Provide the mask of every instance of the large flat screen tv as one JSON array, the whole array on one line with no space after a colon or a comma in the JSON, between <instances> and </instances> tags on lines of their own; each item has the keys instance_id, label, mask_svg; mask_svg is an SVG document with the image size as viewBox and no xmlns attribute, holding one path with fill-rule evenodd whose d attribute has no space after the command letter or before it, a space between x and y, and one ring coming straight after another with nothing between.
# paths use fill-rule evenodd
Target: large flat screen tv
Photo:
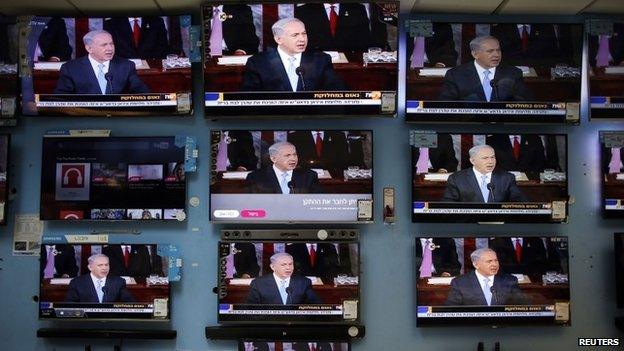
<instances>
[{"instance_id":1,"label":"large flat screen tv","mask_svg":"<svg viewBox=\"0 0 624 351\"><path fill-rule=\"evenodd\" d=\"M352 324L359 322L359 298L360 294L359 277L359 247L356 230L287 230L282 232L266 230L239 231L234 230L222 232L222 239L230 238L219 243L218 264L218 323L319 323ZM281 232L292 238L285 240L278 239ZM296 238L302 233L306 234L306 238ZM238 239L234 240L235 233L241 233ZM265 233L276 233L271 236Z\"/></svg>"},{"instance_id":2,"label":"large flat screen tv","mask_svg":"<svg viewBox=\"0 0 624 351\"><path fill-rule=\"evenodd\" d=\"M418 236L415 242L417 306L417 326L463 325L488 325L537 324L570 325L570 292L568 262L568 237L539 237L535 236L515 237L486 237Z\"/></svg>"},{"instance_id":3,"label":"large flat screen tv","mask_svg":"<svg viewBox=\"0 0 624 351\"><path fill-rule=\"evenodd\" d=\"M15 116L17 106L18 86L18 71L17 67L18 53L18 30L15 17L0 16L0 125L15 125L16 121L11 119Z\"/></svg>"},{"instance_id":4,"label":"large flat screen tv","mask_svg":"<svg viewBox=\"0 0 624 351\"><path fill-rule=\"evenodd\" d=\"M356 130L211 130L211 141L210 220L222 222L368 222L373 221L372 210L373 184L372 131Z\"/></svg>"},{"instance_id":5,"label":"large flat screen tv","mask_svg":"<svg viewBox=\"0 0 624 351\"><path fill-rule=\"evenodd\" d=\"M507 122L530 123L579 123L580 112L581 74L583 34L583 25L576 23L514 23L492 20L480 22L462 20L454 21L434 21L423 18L408 20L409 27L407 37L406 120L413 122Z\"/></svg>"},{"instance_id":6,"label":"large flat screen tv","mask_svg":"<svg viewBox=\"0 0 624 351\"><path fill-rule=\"evenodd\" d=\"M155 244L71 244L45 243L41 245L39 278L40 282L39 305L39 318L49 320L83 320L87 319L108 320L114 319L137 320L170 320L170 288L168 274L169 261L167 245Z\"/></svg>"},{"instance_id":7,"label":"large flat screen tv","mask_svg":"<svg viewBox=\"0 0 624 351\"><path fill-rule=\"evenodd\" d=\"M28 24L28 35L23 54L30 68L30 74L24 74L22 80L22 110L25 115L114 116L179 115L192 115L192 92L191 65L188 58L190 49L189 32L192 16L143 16L136 14L140 17L32 17Z\"/></svg>"},{"instance_id":8,"label":"large flat screen tv","mask_svg":"<svg viewBox=\"0 0 624 351\"><path fill-rule=\"evenodd\" d=\"M567 151L567 136L563 134L488 134L419 132L411 131L410 138L412 157L412 218L414 222L535 222L558 223L567 221L568 212Z\"/></svg>"},{"instance_id":9,"label":"large flat screen tv","mask_svg":"<svg viewBox=\"0 0 624 351\"><path fill-rule=\"evenodd\" d=\"M255 1L246 3L223 1L206 4L202 6L204 33L205 60L204 75L204 100L207 119L222 116L331 116L338 117L370 115L395 117L398 79L397 49L398 45L397 25L399 10L399 1L377 1L362 3L342 1L334 4Z\"/></svg>"},{"instance_id":10,"label":"large flat screen tv","mask_svg":"<svg viewBox=\"0 0 624 351\"><path fill-rule=\"evenodd\" d=\"M40 215L41 220L184 220L186 200L185 155L185 143L176 137L43 137Z\"/></svg>"},{"instance_id":11,"label":"large flat screen tv","mask_svg":"<svg viewBox=\"0 0 624 351\"><path fill-rule=\"evenodd\" d=\"M595 19L587 22L588 32L587 44L588 48L590 86L589 91L591 99L591 118L622 119L624 111L624 57L622 52L624 43L622 39L624 35L624 20L614 21Z\"/></svg>"}]
</instances>

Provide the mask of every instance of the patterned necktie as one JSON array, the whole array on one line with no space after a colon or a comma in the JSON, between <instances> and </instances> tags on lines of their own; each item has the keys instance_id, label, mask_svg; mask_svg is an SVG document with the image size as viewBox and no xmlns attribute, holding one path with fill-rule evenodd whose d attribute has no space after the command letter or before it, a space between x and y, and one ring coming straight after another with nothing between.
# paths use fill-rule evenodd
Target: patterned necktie
<instances>
[{"instance_id":1,"label":"patterned necktie","mask_svg":"<svg viewBox=\"0 0 624 351\"><path fill-rule=\"evenodd\" d=\"M417 161L417 173L420 174L427 173L429 168L429 148L422 147L420 148L419 149L419 157Z\"/></svg>"},{"instance_id":2,"label":"patterned necktie","mask_svg":"<svg viewBox=\"0 0 624 351\"><path fill-rule=\"evenodd\" d=\"M425 38L421 36L414 38L414 49L412 54L410 68L419 68L424 66L425 43Z\"/></svg>"},{"instance_id":3,"label":"patterned necktie","mask_svg":"<svg viewBox=\"0 0 624 351\"><path fill-rule=\"evenodd\" d=\"M106 66L102 63L101 63L96 67L98 67L97 78L98 84L100 88L102 94L106 94L107 82L105 76L104 67Z\"/></svg>"},{"instance_id":4,"label":"patterned necktie","mask_svg":"<svg viewBox=\"0 0 624 351\"><path fill-rule=\"evenodd\" d=\"M424 245L423 250L423 258L420 269L420 278L427 278L432 276L432 251L430 245L431 243L429 239L427 239Z\"/></svg>"},{"instance_id":5,"label":"patterned necktie","mask_svg":"<svg viewBox=\"0 0 624 351\"><path fill-rule=\"evenodd\" d=\"M103 301L104 294L103 289L104 284L102 280L103 279L97 279L96 284L96 291L98 298L99 302L102 303Z\"/></svg>"},{"instance_id":6,"label":"patterned necktie","mask_svg":"<svg viewBox=\"0 0 624 351\"><path fill-rule=\"evenodd\" d=\"M278 284L278 288L281 298L283 304L285 305L287 302L287 297L288 295L286 291L286 281L284 280L280 280L280 283Z\"/></svg>"},{"instance_id":7,"label":"patterned necktie","mask_svg":"<svg viewBox=\"0 0 624 351\"><path fill-rule=\"evenodd\" d=\"M620 171L622 167L621 152L621 148L619 147L615 147L617 148L611 148L611 159L609 165L609 173L620 173Z\"/></svg>"},{"instance_id":8,"label":"patterned necktie","mask_svg":"<svg viewBox=\"0 0 624 351\"><path fill-rule=\"evenodd\" d=\"M218 7L215 7L213 13L211 30L210 39L210 56L222 56L223 52L223 43L222 22L220 18L220 11Z\"/></svg>"},{"instance_id":9,"label":"patterned necktie","mask_svg":"<svg viewBox=\"0 0 624 351\"><path fill-rule=\"evenodd\" d=\"M296 71L295 62L296 58L294 56L290 56L289 58L288 56L289 66L288 64L287 74L293 91L297 91L298 76L297 75Z\"/></svg>"},{"instance_id":10,"label":"patterned necktie","mask_svg":"<svg viewBox=\"0 0 624 351\"><path fill-rule=\"evenodd\" d=\"M217 172L223 172L227 170L228 156L228 151L227 136L224 134L222 134L221 139L219 143L216 164L217 168L216 169Z\"/></svg>"},{"instance_id":11,"label":"patterned necktie","mask_svg":"<svg viewBox=\"0 0 624 351\"><path fill-rule=\"evenodd\" d=\"M231 278L233 278L235 270L234 263L235 247L235 243L231 243L230 246L230 254L227 256L226 261L226 277Z\"/></svg>"},{"instance_id":12,"label":"patterned necktie","mask_svg":"<svg viewBox=\"0 0 624 351\"><path fill-rule=\"evenodd\" d=\"M489 282L490 284L490 279L486 277L483 280L483 291L487 304L487 305L491 305L492 299L492 291L491 293Z\"/></svg>"},{"instance_id":13,"label":"patterned necktie","mask_svg":"<svg viewBox=\"0 0 624 351\"><path fill-rule=\"evenodd\" d=\"M281 174L281 178L279 184L282 191L282 194L289 194L290 192L290 190L288 186L288 174L289 173L285 172Z\"/></svg>"},{"instance_id":14,"label":"patterned necktie","mask_svg":"<svg viewBox=\"0 0 624 351\"><path fill-rule=\"evenodd\" d=\"M492 89L490 76L491 72L489 70L485 70L483 73L483 77L482 84L484 93L487 101L489 102L491 99Z\"/></svg>"},{"instance_id":15,"label":"patterned necktie","mask_svg":"<svg viewBox=\"0 0 624 351\"><path fill-rule=\"evenodd\" d=\"M484 202L486 203L488 202L489 194L489 190L487 187L488 182L487 181L487 175L483 175L482 174L481 179L480 187Z\"/></svg>"},{"instance_id":16,"label":"patterned necktie","mask_svg":"<svg viewBox=\"0 0 624 351\"><path fill-rule=\"evenodd\" d=\"M54 263L55 256L54 253L55 249L52 247L50 247L46 257L46 265L44 271L44 278L49 279L54 277L54 268L55 270Z\"/></svg>"},{"instance_id":17,"label":"patterned necktie","mask_svg":"<svg viewBox=\"0 0 624 351\"><path fill-rule=\"evenodd\" d=\"M610 58L609 37L606 35L600 35L599 44L598 50L596 58L596 67L604 67L609 66Z\"/></svg>"}]
</instances>

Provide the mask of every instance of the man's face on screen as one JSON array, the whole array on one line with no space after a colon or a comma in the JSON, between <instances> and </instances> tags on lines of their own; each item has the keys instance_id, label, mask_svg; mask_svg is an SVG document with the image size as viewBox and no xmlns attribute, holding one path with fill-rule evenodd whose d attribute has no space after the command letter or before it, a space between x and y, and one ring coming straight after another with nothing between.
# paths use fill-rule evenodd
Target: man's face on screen
<instances>
[{"instance_id":1,"label":"man's face on screen","mask_svg":"<svg viewBox=\"0 0 624 351\"><path fill-rule=\"evenodd\" d=\"M274 38L280 48L290 55L295 55L295 54L304 52L307 46L308 39L305 27L302 23L298 22L289 22L284 28L284 32L279 36L275 36Z\"/></svg>"},{"instance_id":2,"label":"man's face on screen","mask_svg":"<svg viewBox=\"0 0 624 351\"><path fill-rule=\"evenodd\" d=\"M115 51L113 40L110 34L105 33L101 33L94 36L91 44L84 45L90 56L95 60L102 63L102 62L109 61L113 58Z\"/></svg>"},{"instance_id":3,"label":"man's face on screen","mask_svg":"<svg viewBox=\"0 0 624 351\"><path fill-rule=\"evenodd\" d=\"M274 260L276 261L269 266L277 276L282 279L285 279L291 276L293 272L294 266L292 257L286 256L282 256Z\"/></svg>"},{"instance_id":4,"label":"man's face on screen","mask_svg":"<svg viewBox=\"0 0 624 351\"><path fill-rule=\"evenodd\" d=\"M473 264L477 272L478 272L482 275L487 276L491 276L496 275L499 269L499 264L496 253L492 251L485 251L477 262L474 262Z\"/></svg>"},{"instance_id":5,"label":"man's face on screen","mask_svg":"<svg viewBox=\"0 0 624 351\"><path fill-rule=\"evenodd\" d=\"M477 62L480 66L486 69L492 68L498 66L502 58L502 54L498 40L492 39L485 39L481 44L479 49L475 51L472 51L472 55Z\"/></svg>"},{"instance_id":6,"label":"man's face on screen","mask_svg":"<svg viewBox=\"0 0 624 351\"><path fill-rule=\"evenodd\" d=\"M88 267L91 273L95 276L100 279L104 278L108 275L109 271L109 259L106 257L98 257L93 260L93 262L88 265Z\"/></svg>"},{"instance_id":7,"label":"man's face on screen","mask_svg":"<svg viewBox=\"0 0 624 351\"><path fill-rule=\"evenodd\" d=\"M276 168L283 172L289 171L295 169L298 163L298 158L295 146L289 145L285 145L280 147L276 155L270 156L271 161L272 161Z\"/></svg>"},{"instance_id":8,"label":"man's face on screen","mask_svg":"<svg viewBox=\"0 0 624 351\"><path fill-rule=\"evenodd\" d=\"M492 172L496 165L496 159L494 150L491 148L483 148L478 151L475 157L470 158L470 161L476 170L481 173L484 174Z\"/></svg>"}]
</instances>

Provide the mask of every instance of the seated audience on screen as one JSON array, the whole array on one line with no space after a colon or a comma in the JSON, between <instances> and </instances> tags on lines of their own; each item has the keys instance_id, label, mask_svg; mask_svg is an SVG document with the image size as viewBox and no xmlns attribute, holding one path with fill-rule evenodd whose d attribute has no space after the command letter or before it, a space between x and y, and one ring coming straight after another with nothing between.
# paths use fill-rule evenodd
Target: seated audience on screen
<instances>
[{"instance_id":1,"label":"seated audience on screen","mask_svg":"<svg viewBox=\"0 0 624 351\"><path fill-rule=\"evenodd\" d=\"M335 350L330 343L326 342L295 342L291 344L291 349L284 348L284 351L333 351ZM342 350L345 351L347 350Z\"/></svg>"},{"instance_id":2,"label":"seated audience on screen","mask_svg":"<svg viewBox=\"0 0 624 351\"><path fill-rule=\"evenodd\" d=\"M475 60L455 67L446 72L439 100L448 101L533 101L533 95L526 87L523 82L522 71L518 68L501 63L502 54L498 39L492 36L481 36L474 39L470 42L471 54Z\"/></svg>"},{"instance_id":3,"label":"seated audience on screen","mask_svg":"<svg viewBox=\"0 0 624 351\"><path fill-rule=\"evenodd\" d=\"M287 140L296 147L299 164L308 168L317 168L329 170L332 175L342 177L342 171L349 166L349 154L347 140L343 131L323 131L315 130L313 131L296 131L288 133Z\"/></svg>"},{"instance_id":4,"label":"seated audience on screen","mask_svg":"<svg viewBox=\"0 0 624 351\"><path fill-rule=\"evenodd\" d=\"M527 275L534 281L541 281L541 277L548 271L555 271L561 273L562 269L559 257L548 242L544 242L541 237L520 237L504 238L500 237L489 239L488 247L495 251L499 260L501 272L511 274L523 274Z\"/></svg>"},{"instance_id":5,"label":"seated audience on screen","mask_svg":"<svg viewBox=\"0 0 624 351\"><path fill-rule=\"evenodd\" d=\"M316 172L306 168L297 168L298 164L298 158L297 151L294 145L288 142L277 142L269 147L269 154L272 164L272 166L253 171L247 175L246 180L250 193L294 194L298 194L311 193L316 194L324 192L318 181L318 177Z\"/></svg>"},{"instance_id":6,"label":"seated audience on screen","mask_svg":"<svg viewBox=\"0 0 624 351\"><path fill-rule=\"evenodd\" d=\"M519 288L517 278L512 275L504 273L499 273L499 263L497 257L496 252L488 248L481 248L472 252L470 256L474 270L455 278L451 282L451 287L444 304L449 306L468 305L520 305L529 303L527 297L523 294Z\"/></svg>"},{"instance_id":7,"label":"seated audience on screen","mask_svg":"<svg viewBox=\"0 0 624 351\"><path fill-rule=\"evenodd\" d=\"M590 65L593 67L602 67L624 65L624 23L620 22L613 23L613 32L610 34L593 35L589 36L589 43L588 45Z\"/></svg>"},{"instance_id":8,"label":"seated audience on screen","mask_svg":"<svg viewBox=\"0 0 624 351\"><path fill-rule=\"evenodd\" d=\"M448 67L453 67L457 65L458 54L455 48L452 28L450 23L433 22L432 35L428 37L417 36L412 40L408 40L408 49L410 64L410 68L435 67L439 68Z\"/></svg>"},{"instance_id":9,"label":"seated audience on screen","mask_svg":"<svg viewBox=\"0 0 624 351\"><path fill-rule=\"evenodd\" d=\"M461 265L458 259L455 241L451 238L420 238L416 243L416 266L419 267L419 278L438 277L446 277L455 276L460 273Z\"/></svg>"},{"instance_id":10,"label":"seated audience on screen","mask_svg":"<svg viewBox=\"0 0 624 351\"><path fill-rule=\"evenodd\" d=\"M528 201L527 197L521 192L516 183L514 175L508 172L496 169L496 158L494 149L488 145L478 145L473 147L469 150L470 162L474 167L463 169L450 175L448 179L442 200L452 202L476 202L480 203L497 202L523 202Z\"/></svg>"},{"instance_id":11,"label":"seated audience on screen","mask_svg":"<svg viewBox=\"0 0 624 351\"><path fill-rule=\"evenodd\" d=\"M76 262L74 247L72 245L62 244L57 245L44 245L45 250L42 255L40 264L42 268L41 271L44 279L59 278L64 278L75 277L78 272L78 266Z\"/></svg>"},{"instance_id":12,"label":"seated audience on screen","mask_svg":"<svg viewBox=\"0 0 624 351\"><path fill-rule=\"evenodd\" d=\"M311 282L307 277L298 275L293 275L294 269L294 264L293 257L287 253L281 252L271 256L270 260L271 262L270 267L273 272L272 274L267 274L252 280L247 298L245 303L252 304L274 304L278 305L299 304L318 304L322 303L312 288Z\"/></svg>"},{"instance_id":13,"label":"seated audience on screen","mask_svg":"<svg viewBox=\"0 0 624 351\"><path fill-rule=\"evenodd\" d=\"M420 174L432 172L435 173L447 173L457 171L458 161L456 157L452 139L450 134L437 134L438 146L433 148L419 147L412 147L412 163L415 168L414 170L416 174Z\"/></svg>"},{"instance_id":14,"label":"seated audience on screen","mask_svg":"<svg viewBox=\"0 0 624 351\"><path fill-rule=\"evenodd\" d=\"M216 161L216 172L233 171L244 171L256 169L258 160L254 150L253 139L251 132L240 130L221 131L221 139L218 146Z\"/></svg>"},{"instance_id":15,"label":"seated audience on screen","mask_svg":"<svg viewBox=\"0 0 624 351\"><path fill-rule=\"evenodd\" d=\"M167 31L163 19L158 16L151 16L149 17L116 17L105 19L103 25L103 29L111 34L115 47L116 55L128 59L164 59L170 51L167 36Z\"/></svg>"},{"instance_id":16,"label":"seated audience on screen","mask_svg":"<svg viewBox=\"0 0 624 351\"><path fill-rule=\"evenodd\" d=\"M256 249L253 243L244 243L240 242L236 243L231 243L233 255L231 255L232 260L230 268L230 260L229 256L226 265L228 270L232 270L231 276L234 278L253 278L259 276L260 267L258 263L258 259L256 253Z\"/></svg>"},{"instance_id":17,"label":"seated audience on screen","mask_svg":"<svg viewBox=\"0 0 624 351\"><path fill-rule=\"evenodd\" d=\"M500 23L491 25L490 34L500 41L501 51L505 53L502 62L507 65L516 66L545 67L551 67L558 63L558 51L557 38L553 24L522 24Z\"/></svg>"},{"instance_id":18,"label":"seated audience on screen","mask_svg":"<svg viewBox=\"0 0 624 351\"><path fill-rule=\"evenodd\" d=\"M41 32L37 42L37 47L35 48L34 61L48 61L53 62L66 61L70 60L73 49L70 45L67 30L66 24L63 18L59 17L52 17Z\"/></svg>"},{"instance_id":19,"label":"seated audience on screen","mask_svg":"<svg viewBox=\"0 0 624 351\"><path fill-rule=\"evenodd\" d=\"M547 164L545 152L543 143L539 135L531 134L514 135L500 134L488 135L486 139L486 144L490 146L495 150L496 158L496 168L505 171L534 172L543 172Z\"/></svg>"},{"instance_id":20,"label":"seated audience on screen","mask_svg":"<svg viewBox=\"0 0 624 351\"><path fill-rule=\"evenodd\" d=\"M350 275L350 262L344 262L340 258L337 250L333 243L292 243L286 245L285 252L289 253L294 258L295 274L306 276L320 277L324 284L332 284L334 278L340 274L346 274Z\"/></svg>"},{"instance_id":21,"label":"seated audience on screen","mask_svg":"<svg viewBox=\"0 0 624 351\"><path fill-rule=\"evenodd\" d=\"M109 260L107 256L102 254L93 254L88 259L88 268L90 273L79 276L71 280L65 299L66 302L85 302L100 303L123 302L132 302L136 300L126 288L126 284L124 279L118 276L109 275Z\"/></svg>"},{"instance_id":22,"label":"seated audience on screen","mask_svg":"<svg viewBox=\"0 0 624 351\"><path fill-rule=\"evenodd\" d=\"M101 252L109 258L109 271L111 275L118 276L147 277L152 275L163 276L163 270L162 257L158 255L156 245L105 245Z\"/></svg>"},{"instance_id":23,"label":"seated audience on screen","mask_svg":"<svg viewBox=\"0 0 624 351\"><path fill-rule=\"evenodd\" d=\"M305 26L301 21L295 18L287 18L277 21L272 27L274 39L277 43L277 49L268 47L266 51L255 54L247 60L241 91L309 91L336 90L345 90L346 87L339 76L334 72L330 56L322 52L306 50L308 42Z\"/></svg>"},{"instance_id":24,"label":"seated audience on screen","mask_svg":"<svg viewBox=\"0 0 624 351\"><path fill-rule=\"evenodd\" d=\"M82 38L88 55L69 61L61 66L59 78L54 94L113 94L136 93L148 93L149 89L138 77L134 63L126 59L115 56L115 45L110 34L102 30L95 30L89 32Z\"/></svg>"},{"instance_id":25,"label":"seated audience on screen","mask_svg":"<svg viewBox=\"0 0 624 351\"><path fill-rule=\"evenodd\" d=\"M213 16L211 20L211 30L208 42L211 56L240 55L251 55L258 52L259 41L254 26L251 8L245 4L228 4L213 6Z\"/></svg>"}]
</instances>

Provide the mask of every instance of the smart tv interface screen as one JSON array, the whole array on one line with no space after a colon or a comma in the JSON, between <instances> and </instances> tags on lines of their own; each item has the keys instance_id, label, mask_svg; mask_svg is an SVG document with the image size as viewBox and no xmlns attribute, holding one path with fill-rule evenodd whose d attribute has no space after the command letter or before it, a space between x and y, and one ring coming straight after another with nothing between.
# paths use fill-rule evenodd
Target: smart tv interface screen
<instances>
[{"instance_id":1,"label":"smart tv interface screen","mask_svg":"<svg viewBox=\"0 0 624 351\"><path fill-rule=\"evenodd\" d=\"M583 25L571 23L520 23L496 22L490 23L463 21L446 22L415 18L408 21L407 52L406 119L411 122L501 122L534 123L565 123L578 124L580 115L581 76L583 39Z\"/></svg>"},{"instance_id":2,"label":"smart tv interface screen","mask_svg":"<svg viewBox=\"0 0 624 351\"><path fill-rule=\"evenodd\" d=\"M252 1L251 3L213 2L202 6L205 57L204 72L204 101L207 118L222 116L326 116L340 117L369 115L395 117L397 109L398 64L397 60L399 3L395 1L353 2L340 2L332 4Z\"/></svg>"},{"instance_id":3,"label":"smart tv interface screen","mask_svg":"<svg viewBox=\"0 0 624 351\"><path fill-rule=\"evenodd\" d=\"M410 135L412 158L412 218L414 222L460 222L559 223L566 222L568 217L567 140L566 134L495 134L441 133L422 131L412 131Z\"/></svg>"},{"instance_id":4,"label":"smart tv interface screen","mask_svg":"<svg viewBox=\"0 0 624 351\"><path fill-rule=\"evenodd\" d=\"M481 237L435 236L419 235L415 241L417 306L417 326L461 325L535 325L539 324L570 325L570 292L568 262L568 237L548 237L544 236L516 237L505 236L495 237Z\"/></svg>"},{"instance_id":5,"label":"smart tv interface screen","mask_svg":"<svg viewBox=\"0 0 624 351\"><path fill-rule=\"evenodd\" d=\"M362 130L211 130L211 143L210 220L218 222L372 222L373 175L372 131Z\"/></svg>"},{"instance_id":6,"label":"smart tv interface screen","mask_svg":"<svg viewBox=\"0 0 624 351\"><path fill-rule=\"evenodd\" d=\"M192 115L191 64L189 60L191 15L143 16L139 13L129 17L53 17L33 16L28 23L28 33L22 55L27 61L30 71L22 76L22 113L27 115L78 116L111 116Z\"/></svg>"}]
</instances>

